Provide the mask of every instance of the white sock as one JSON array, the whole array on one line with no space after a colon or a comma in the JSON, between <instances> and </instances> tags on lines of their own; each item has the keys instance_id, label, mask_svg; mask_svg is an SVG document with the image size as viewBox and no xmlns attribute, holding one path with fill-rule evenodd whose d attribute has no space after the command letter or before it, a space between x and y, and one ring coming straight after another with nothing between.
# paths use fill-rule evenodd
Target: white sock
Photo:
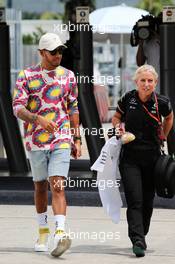
<instances>
[{"instance_id":1,"label":"white sock","mask_svg":"<svg viewBox=\"0 0 175 264\"><path fill-rule=\"evenodd\" d=\"M63 230L64 232L65 228L65 216L63 215L56 215L54 216L55 222L56 230Z\"/></svg>"},{"instance_id":2,"label":"white sock","mask_svg":"<svg viewBox=\"0 0 175 264\"><path fill-rule=\"evenodd\" d=\"M38 213L37 216L37 220L40 228L44 228L48 227L47 212L43 212L45 213Z\"/></svg>"}]
</instances>

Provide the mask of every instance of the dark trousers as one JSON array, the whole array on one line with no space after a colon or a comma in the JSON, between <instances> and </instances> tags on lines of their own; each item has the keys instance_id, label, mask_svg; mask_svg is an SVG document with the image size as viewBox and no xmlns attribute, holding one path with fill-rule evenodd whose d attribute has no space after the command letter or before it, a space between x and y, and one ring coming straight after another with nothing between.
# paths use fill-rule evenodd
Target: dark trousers
<instances>
[{"instance_id":1,"label":"dark trousers","mask_svg":"<svg viewBox=\"0 0 175 264\"><path fill-rule=\"evenodd\" d=\"M121 176L124 188L127 205L128 234L130 239L133 244L137 241L141 241L145 244L145 235L148 233L153 209L153 202L155 193L154 180L153 174L155 163L160 153L149 151L140 151L129 151L131 152L126 151L122 154L120 162L120 168Z\"/></svg>"}]
</instances>

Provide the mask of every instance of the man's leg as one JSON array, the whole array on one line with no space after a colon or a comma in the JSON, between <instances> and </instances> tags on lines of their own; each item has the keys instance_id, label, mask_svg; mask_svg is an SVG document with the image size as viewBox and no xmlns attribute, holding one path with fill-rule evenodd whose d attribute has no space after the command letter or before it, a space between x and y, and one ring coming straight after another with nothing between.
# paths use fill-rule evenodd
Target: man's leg
<instances>
[{"instance_id":1,"label":"man's leg","mask_svg":"<svg viewBox=\"0 0 175 264\"><path fill-rule=\"evenodd\" d=\"M39 227L39 237L36 243L35 244L35 251L48 251L49 233L50 233L48 225L47 216L48 191L48 183L47 179L48 175L47 168L47 159L46 152L42 151L31 151L30 153L29 151L29 156L31 167L34 184L35 191L34 192L34 197L37 214L37 218Z\"/></svg>"},{"instance_id":2,"label":"man's leg","mask_svg":"<svg viewBox=\"0 0 175 264\"><path fill-rule=\"evenodd\" d=\"M54 215L55 223L55 230L54 243L54 247L52 251L51 250L51 255L55 257L59 257L61 255L69 248L71 244L71 240L65 232L65 227L66 207L66 201L64 187L64 177L58 176L53 176L49 178L50 182L50 187L52 194L52 207Z\"/></svg>"},{"instance_id":3,"label":"man's leg","mask_svg":"<svg viewBox=\"0 0 175 264\"><path fill-rule=\"evenodd\" d=\"M65 186L65 177L59 176L51 176L53 177L49 177L50 187L52 194L52 207L54 215L66 215L66 202L64 186Z\"/></svg>"},{"instance_id":4,"label":"man's leg","mask_svg":"<svg viewBox=\"0 0 175 264\"><path fill-rule=\"evenodd\" d=\"M48 225L47 213L48 195L48 182L46 181L42 181L40 182L34 182L35 191L34 192L34 197L37 214L37 218L39 227L39 237L35 245L35 251L42 252L48 251L49 241L49 235L50 233Z\"/></svg>"},{"instance_id":5,"label":"man's leg","mask_svg":"<svg viewBox=\"0 0 175 264\"><path fill-rule=\"evenodd\" d=\"M64 186L65 184L65 178L60 176L53 176L49 178L50 182L50 187L52 194L52 207L54 215L55 221L56 231L59 230L65 231L65 226L66 208L66 202Z\"/></svg>"},{"instance_id":6,"label":"man's leg","mask_svg":"<svg viewBox=\"0 0 175 264\"><path fill-rule=\"evenodd\" d=\"M70 150L68 149L57 149L50 153L50 155L48 169L50 187L52 195L52 207L54 215L55 223L54 249L52 250L51 255L55 257L57 257L64 253L70 246L71 245L71 241L65 231L66 205L65 190L66 179L68 174L70 162Z\"/></svg>"},{"instance_id":7,"label":"man's leg","mask_svg":"<svg viewBox=\"0 0 175 264\"><path fill-rule=\"evenodd\" d=\"M34 189L35 187L34 195L34 199L37 213L39 214L43 213L47 211L48 199L48 181L43 181L39 182L34 182Z\"/></svg>"}]
</instances>

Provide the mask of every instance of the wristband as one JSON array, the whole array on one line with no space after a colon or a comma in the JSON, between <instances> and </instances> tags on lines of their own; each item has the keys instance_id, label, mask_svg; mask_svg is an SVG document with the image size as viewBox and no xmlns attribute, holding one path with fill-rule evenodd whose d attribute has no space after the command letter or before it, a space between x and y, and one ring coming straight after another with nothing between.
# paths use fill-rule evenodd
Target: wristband
<instances>
[{"instance_id":1,"label":"wristband","mask_svg":"<svg viewBox=\"0 0 175 264\"><path fill-rule=\"evenodd\" d=\"M33 114L32 117L32 123L35 123L38 118L38 115L37 114Z\"/></svg>"},{"instance_id":2,"label":"wristband","mask_svg":"<svg viewBox=\"0 0 175 264\"><path fill-rule=\"evenodd\" d=\"M74 136L73 138L74 142L79 140L81 145L82 143L81 136Z\"/></svg>"}]
</instances>

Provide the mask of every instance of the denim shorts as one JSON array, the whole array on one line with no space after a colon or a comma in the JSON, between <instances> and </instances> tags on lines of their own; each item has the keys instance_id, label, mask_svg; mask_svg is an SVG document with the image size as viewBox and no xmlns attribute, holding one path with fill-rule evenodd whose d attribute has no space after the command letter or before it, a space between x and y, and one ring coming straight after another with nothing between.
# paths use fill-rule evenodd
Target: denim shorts
<instances>
[{"instance_id":1,"label":"denim shorts","mask_svg":"<svg viewBox=\"0 0 175 264\"><path fill-rule=\"evenodd\" d=\"M31 167L33 177L33 181L38 182L43 181L48 179L48 177L55 176L62 176L67 178L69 170L70 162L70 149L56 149L52 151L48 150L30 151L28 151L28 155Z\"/></svg>"}]
</instances>

